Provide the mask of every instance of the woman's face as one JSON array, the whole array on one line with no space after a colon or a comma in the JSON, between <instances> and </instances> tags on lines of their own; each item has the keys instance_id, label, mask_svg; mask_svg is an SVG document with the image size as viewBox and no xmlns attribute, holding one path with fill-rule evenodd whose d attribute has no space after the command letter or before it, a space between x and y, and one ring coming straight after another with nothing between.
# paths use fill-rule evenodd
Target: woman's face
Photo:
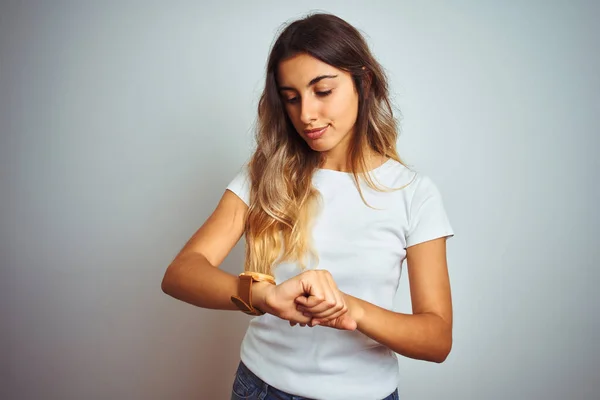
<instances>
[{"instance_id":1,"label":"woman's face","mask_svg":"<svg viewBox=\"0 0 600 400\"><path fill-rule=\"evenodd\" d=\"M321 152L330 152L334 149L337 154L345 153L352 134L358 112L358 95L351 74L334 67L306 54L300 54L279 63L278 72L278 89L289 117L298 133L313 150Z\"/></svg>"}]
</instances>

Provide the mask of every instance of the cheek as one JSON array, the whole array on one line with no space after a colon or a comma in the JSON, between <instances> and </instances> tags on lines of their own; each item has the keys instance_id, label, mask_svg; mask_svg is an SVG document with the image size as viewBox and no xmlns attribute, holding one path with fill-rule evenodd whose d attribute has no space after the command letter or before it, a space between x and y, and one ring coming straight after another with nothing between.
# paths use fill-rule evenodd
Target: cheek
<instances>
[{"instance_id":1,"label":"cheek","mask_svg":"<svg viewBox=\"0 0 600 400\"><path fill-rule=\"evenodd\" d=\"M349 95L343 97L336 102L332 103L327 106L327 112L325 115L333 121L337 121L339 125L340 124L347 125L352 125L355 121L357 116L358 108L357 99L353 98L353 97Z\"/></svg>"},{"instance_id":2,"label":"cheek","mask_svg":"<svg viewBox=\"0 0 600 400\"><path fill-rule=\"evenodd\" d=\"M298 126L300 118L299 113L292 107L288 107L286 106L284 110L287 116L290 120L294 126Z\"/></svg>"}]
</instances>

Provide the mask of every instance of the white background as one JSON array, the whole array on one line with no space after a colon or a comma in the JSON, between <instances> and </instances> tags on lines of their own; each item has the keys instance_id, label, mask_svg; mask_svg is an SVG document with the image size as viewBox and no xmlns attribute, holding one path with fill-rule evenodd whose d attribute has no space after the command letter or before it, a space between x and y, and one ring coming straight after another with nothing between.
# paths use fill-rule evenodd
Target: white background
<instances>
[{"instance_id":1,"label":"white background","mask_svg":"<svg viewBox=\"0 0 600 400\"><path fill-rule=\"evenodd\" d=\"M254 120L269 48L281 24L316 9L334 12L364 32L376 56L388 72L394 102L402 114L401 157L439 184L456 235L448 244L455 313L454 350L442 365L400 358L402 399L598 399L600 394L599 301L599 195L600 33L597 1L393 1L361 2L201 1L153 2L116 1L4 1L0 7L0 209L1 399L228 399L248 316L239 313L203 310L175 300L162 293L159 285L167 265L191 235L208 217L230 180L250 155ZM242 241L222 266L231 273L242 270ZM396 302L399 310L411 310L405 274Z\"/></svg>"}]
</instances>

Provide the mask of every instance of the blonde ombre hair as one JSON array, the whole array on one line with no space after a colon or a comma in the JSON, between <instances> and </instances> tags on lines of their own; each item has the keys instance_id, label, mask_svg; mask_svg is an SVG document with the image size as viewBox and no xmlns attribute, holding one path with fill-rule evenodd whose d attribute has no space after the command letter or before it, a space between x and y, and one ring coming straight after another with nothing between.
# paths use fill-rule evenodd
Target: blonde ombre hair
<instances>
[{"instance_id":1,"label":"blonde ombre hair","mask_svg":"<svg viewBox=\"0 0 600 400\"><path fill-rule=\"evenodd\" d=\"M349 147L349 165L359 192L362 177L372 189L381 191L385 189L376 185L368 171L368 156L373 153L402 162L396 150L398 128L389 99L387 80L383 69L371 53L366 42L358 30L340 18L333 15L320 13L307 16L288 25L281 33L273 45L268 60L265 86L258 105L258 115L256 131L256 149L248 164L250 187L250 203L245 227L246 247L245 270L271 274L274 266L280 262L295 261L304 269L310 259L319 260L311 241L312 225L319 211L320 194L312 185L313 172L322 166L323 159L320 153L311 149L296 131L287 114L277 86L277 68L281 61L301 53L307 54L351 74L359 97L358 113Z\"/></svg>"}]
</instances>

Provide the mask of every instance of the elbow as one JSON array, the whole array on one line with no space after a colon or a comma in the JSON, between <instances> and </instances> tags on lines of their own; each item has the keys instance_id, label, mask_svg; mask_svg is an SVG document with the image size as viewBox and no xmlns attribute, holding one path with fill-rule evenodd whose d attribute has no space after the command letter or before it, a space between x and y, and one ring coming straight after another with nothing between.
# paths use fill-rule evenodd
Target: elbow
<instances>
[{"instance_id":1,"label":"elbow","mask_svg":"<svg viewBox=\"0 0 600 400\"><path fill-rule=\"evenodd\" d=\"M445 329L434 336L429 340L423 349L423 354L419 358L424 361L440 364L446 361L451 352L453 344L452 332L451 329Z\"/></svg>"},{"instance_id":2,"label":"elbow","mask_svg":"<svg viewBox=\"0 0 600 400\"><path fill-rule=\"evenodd\" d=\"M451 337L447 338L444 338L444 340L441 340L434 353L432 356L430 361L439 364L445 362L451 352L452 348L452 338Z\"/></svg>"},{"instance_id":3,"label":"elbow","mask_svg":"<svg viewBox=\"0 0 600 400\"><path fill-rule=\"evenodd\" d=\"M181 253L168 265L161 282L161 290L166 294L179 300L186 290L192 274L192 270L196 270L203 262L207 262L205 257L198 253L192 252L185 253Z\"/></svg>"},{"instance_id":4,"label":"elbow","mask_svg":"<svg viewBox=\"0 0 600 400\"><path fill-rule=\"evenodd\" d=\"M166 271L161 282L161 288L162 292L168 295L173 296L175 289L176 275L175 277L176 272L174 271L172 266L169 266Z\"/></svg>"},{"instance_id":5,"label":"elbow","mask_svg":"<svg viewBox=\"0 0 600 400\"><path fill-rule=\"evenodd\" d=\"M161 285L161 289L163 293L168 294L169 294L170 289L169 288L169 283L167 279L167 276L165 275L162 280Z\"/></svg>"},{"instance_id":6,"label":"elbow","mask_svg":"<svg viewBox=\"0 0 600 400\"><path fill-rule=\"evenodd\" d=\"M439 351L438 353L432 361L438 364L445 362L451 351L451 348L447 348L449 349L444 349Z\"/></svg>"},{"instance_id":7,"label":"elbow","mask_svg":"<svg viewBox=\"0 0 600 400\"><path fill-rule=\"evenodd\" d=\"M439 327L437 338L438 339L434 341L436 345L432 347L433 352L431 361L440 364L446 361L451 352L453 344L453 334L452 323L440 318L441 325Z\"/></svg>"},{"instance_id":8,"label":"elbow","mask_svg":"<svg viewBox=\"0 0 600 400\"><path fill-rule=\"evenodd\" d=\"M168 295L170 295L171 292L171 288L170 283L167 276L165 275L161 283L161 288L162 292Z\"/></svg>"}]
</instances>

